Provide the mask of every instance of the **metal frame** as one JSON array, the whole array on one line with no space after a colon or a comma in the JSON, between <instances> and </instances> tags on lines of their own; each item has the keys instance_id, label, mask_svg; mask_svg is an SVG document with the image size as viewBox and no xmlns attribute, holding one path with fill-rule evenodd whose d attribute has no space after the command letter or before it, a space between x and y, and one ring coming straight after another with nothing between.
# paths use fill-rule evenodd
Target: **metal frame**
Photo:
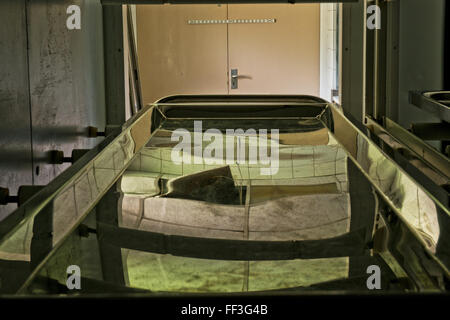
<instances>
[{"instance_id":1,"label":"metal frame","mask_svg":"<svg viewBox=\"0 0 450 320\"><path fill-rule=\"evenodd\" d=\"M133 115L143 108L140 80L139 67L137 49L136 41L135 37L131 7L127 5L127 24L128 34L127 36L128 40L129 54L129 76L131 100L130 103Z\"/></svg>"},{"instance_id":2,"label":"metal frame","mask_svg":"<svg viewBox=\"0 0 450 320\"><path fill-rule=\"evenodd\" d=\"M366 0L362 0L356 3L342 3L342 26L340 34L342 38L341 44L342 48L341 81L341 94L340 105L342 105L345 111L352 115L357 121L362 122L365 114L366 102L366 61L365 53L366 35L366 13Z\"/></svg>"},{"instance_id":3,"label":"metal frame","mask_svg":"<svg viewBox=\"0 0 450 320\"><path fill-rule=\"evenodd\" d=\"M124 52L123 15L121 6L103 6L103 35L104 39L105 87L106 125L121 125L126 121L125 112L125 92L124 79L125 79Z\"/></svg>"},{"instance_id":4,"label":"metal frame","mask_svg":"<svg viewBox=\"0 0 450 320\"><path fill-rule=\"evenodd\" d=\"M342 104L347 116L355 118L355 124L362 122L371 132L372 139L383 141L384 145L389 145L398 154L394 158L401 167L418 180L427 181L424 185L427 190L434 193L442 193L450 178L448 169L450 160L405 129L401 128L396 122L398 118L398 70L399 48L399 12L400 2L396 0L365 0L358 4L343 4L344 19L343 24L343 35L344 40L343 55L343 67ZM365 27L366 7L373 4L378 5L381 10L381 29L370 30ZM426 97L411 94L411 99L417 101L421 99L425 101ZM353 72L353 63L364 71ZM394 140L396 145L392 145Z\"/></svg>"}]
</instances>

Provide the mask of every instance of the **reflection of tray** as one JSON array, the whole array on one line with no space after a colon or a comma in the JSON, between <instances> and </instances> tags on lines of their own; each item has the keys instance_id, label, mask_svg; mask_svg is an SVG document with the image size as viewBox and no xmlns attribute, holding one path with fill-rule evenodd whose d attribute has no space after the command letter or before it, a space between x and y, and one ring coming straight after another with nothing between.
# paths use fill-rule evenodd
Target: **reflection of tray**
<instances>
[{"instance_id":1,"label":"reflection of tray","mask_svg":"<svg viewBox=\"0 0 450 320\"><path fill-rule=\"evenodd\" d=\"M410 103L432 114L445 121L450 122L450 91L429 91L425 92L415 91L410 91Z\"/></svg>"}]
</instances>

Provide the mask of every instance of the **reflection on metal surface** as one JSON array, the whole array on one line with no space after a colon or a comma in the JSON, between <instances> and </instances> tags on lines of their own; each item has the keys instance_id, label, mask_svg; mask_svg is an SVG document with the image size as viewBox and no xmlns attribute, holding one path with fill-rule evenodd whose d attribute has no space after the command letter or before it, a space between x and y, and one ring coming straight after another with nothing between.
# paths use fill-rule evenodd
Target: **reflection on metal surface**
<instances>
[{"instance_id":1,"label":"reflection on metal surface","mask_svg":"<svg viewBox=\"0 0 450 320\"><path fill-rule=\"evenodd\" d=\"M415 167L421 171L438 186L444 186L450 182L450 160L444 156L439 152L388 118L385 118L385 128L369 118L366 118L367 126L370 130L373 133L381 139L393 149L399 152Z\"/></svg>"},{"instance_id":2,"label":"reflection on metal surface","mask_svg":"<svg viewBox=\"0 0 450 320\"><path fill-rule=\"evenodd\" d=\"M428 162L437 169L448 177L450 177L450 160L446 157L424 142L413 135L390 119L386 117L385 122L386 129L394 136L404 143L420 156L420 158Z\"/></svg>"},{"instance_id":3,"label":"reflection on metal surface","mask_svg":"<svg viewBox=\"0 0 450 320\"><path fill-rule=\"evenodd\" d=\"M0 244L0 269L2 259L17 263L31 260L32 274L26 273L18 283L22 293L55 292L42 279L65 283L61 267L68 263L85 263L87 287L96 282L94 290L113 292L135 288L157 292L249 292L284 289L307 290L367 290L364 265L381 265L384 289L404 291L423 291L444 290L443 279L448 276L447 241L449 209L428 193L342 115L336 106L327 104L318 98L303 96L293 97L263 96L219 97L178 96L164 99L153 107L145 109L125 125L121 133L44 201L37 203L30 202L23 207L25 218L12 230L4 235ZM277 169L269 176L260 172L272 164L251 161L251 149L260 150L259 133L279 128L279 136L269 135L264 148L271 156L277 154ZM225 139L215 144L214 153L197 152L211 147L212 141L196 139L195 122L200 120L203 126L201 133L213 129ZM171 134L180 128L186 129L190 148L183 149L180 163L172 161L177 145ZM239 140L227 135L227 128L255 131ZM73 232L79 224L90 226L95 235ZM242 149L244 156L239 158L237 151ZM91 211L100 199L100 206ZM232 149L233 158L226 157Z\"/></svg>"},{"instance_id":4,"label":"reflection on metal surface","mask_svg":"<svg viewBox=\"0 0 450 320\"><path fill-rule=\"evenodd\" d=\"M43 212L45 208L51 208L52 238L51 246L57 247L63 238L68 235L93 207L113 183L117 180L132 158L142 145L142 140L148 141L151 131L149 119L152 111L148 106L133 120L132 125L126 125L119 135L90 161L52 193L45 197L45 189L36 196L43 200L39 203L30 200L12 214L11 219L17 216L22 217L20 223L10 230L6 229L2 230L0 241L0 259L10 260L9 257L19 255L25 260L30 260L33 226L37 216ZM138 136L133 137L133 128L138 128Z\"/></svg>"},{"instance_id":5,"label":"reflection on metal surface","mask_svg":"<svg viewBox=\"0 0 450 320\"><path fill-rule=\"evenodd\" d=\"M334 122L340 124L340 126L335 127L334 135L338 141L345 145L350 156L369 178L373 184L380 192L382 196L386 198L395 210L398 210L400 217L413 227L423 240L427 247L431 252L435 252L435 247L440 234L437 213L437 207L439 207L449 216L449 210L426 192L400 169L396 163L390 159L371 141L346 119L340 111L330 104L332 109ZM345 128L345 130L340 131L341 128Z\"/></svg>"}]
</instances>

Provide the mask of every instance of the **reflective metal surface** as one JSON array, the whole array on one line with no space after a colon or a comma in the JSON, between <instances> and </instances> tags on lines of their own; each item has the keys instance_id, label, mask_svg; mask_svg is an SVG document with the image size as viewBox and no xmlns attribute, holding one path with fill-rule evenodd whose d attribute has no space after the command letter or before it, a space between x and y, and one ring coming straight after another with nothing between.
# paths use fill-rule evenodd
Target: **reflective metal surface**
<instances>
[{"instance_id":1,"label":"reflective metal surface","mask_svg":"<svg viewBox=\"0 0 450 320\"><path fill-rule=\"evenodd\" d=\"M124 125L122 132L115 137L115 134L86 155L74 166L65 171L47 186L9 216L0 225L0 261L15 261L32 262L33 234L41 232L48 235L48 248L56 248L61 244L61 240L68 236L73 229L78 225L109 188L119 177L132 158L140 149L145 141L149 140L151 127L150 122L152 110L148 107ZM44 225L39 225L40 217L44 217ZM8 275L2 274L3 279ZM39 230L35 230L35 223Z\"/></svg>"},{"instance_id":2,"label":"reflective metal surface","mask_svg":"<svg viewBox=\"0 0 450 320\"><path fill-rule=\"evenodd\" d=\"M94 156L88 154L84 165L63 184L44 199L41 192L21 207L24 218L11 230L2 231L0 246L2 275L8 273L5 263L29 262L31 268L10 292L33 293L70 293L65 285L67 265L78 265L84 270L81 293L156 292L222 293L227 292L270 292L274 290L367 291L367 267L374 265L380 267L383 290L399 292L420 291L444 291L449 274L448 208L432 196L402 170L367 137L345 118L338 108L318 98L305 96L176 96L167 98L143 110L123 127L122 132Z\"/></svg>"},{"instance_id":3,"label":"reflective metal surface","mask_svg":"<svg viewBox=\"0 0 450 320\"><path fill-rule=\"evenodd\" d=\"M379 124L370 118L366 118L366 125L372 133L393 149L397 151L409 161L409 162L418 169L438 186L444 186L450 183L450 160L441 153L413 134L388 118L384 118L384 127Z\"/></svg>"}]
</instances>

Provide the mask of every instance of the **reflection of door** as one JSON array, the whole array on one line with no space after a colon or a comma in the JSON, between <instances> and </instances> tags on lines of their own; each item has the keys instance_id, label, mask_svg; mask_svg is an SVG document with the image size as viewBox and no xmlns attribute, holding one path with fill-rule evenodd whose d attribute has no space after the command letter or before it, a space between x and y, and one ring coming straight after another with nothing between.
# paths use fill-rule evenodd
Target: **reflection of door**
<instances>
[{"instance_id":1,"label":"reflection of door","mask_svg":"<svg viewBox=\"0 0 450 320\"><path fill-rule=\"evenodd\" d=\"M163 5L137 6L137 40L144 103L150 103L161 97L173 94L238 94L255 93L278 94L319 94L319 76L320 72L319 49L319 4L273 4L271 5ZM229 19L276 19L276 23L234 23L188 24L188 20L225 20ZM238 89L232 89L231 81L231 69L238 69Z\"/></svg>"}]
</instances>

